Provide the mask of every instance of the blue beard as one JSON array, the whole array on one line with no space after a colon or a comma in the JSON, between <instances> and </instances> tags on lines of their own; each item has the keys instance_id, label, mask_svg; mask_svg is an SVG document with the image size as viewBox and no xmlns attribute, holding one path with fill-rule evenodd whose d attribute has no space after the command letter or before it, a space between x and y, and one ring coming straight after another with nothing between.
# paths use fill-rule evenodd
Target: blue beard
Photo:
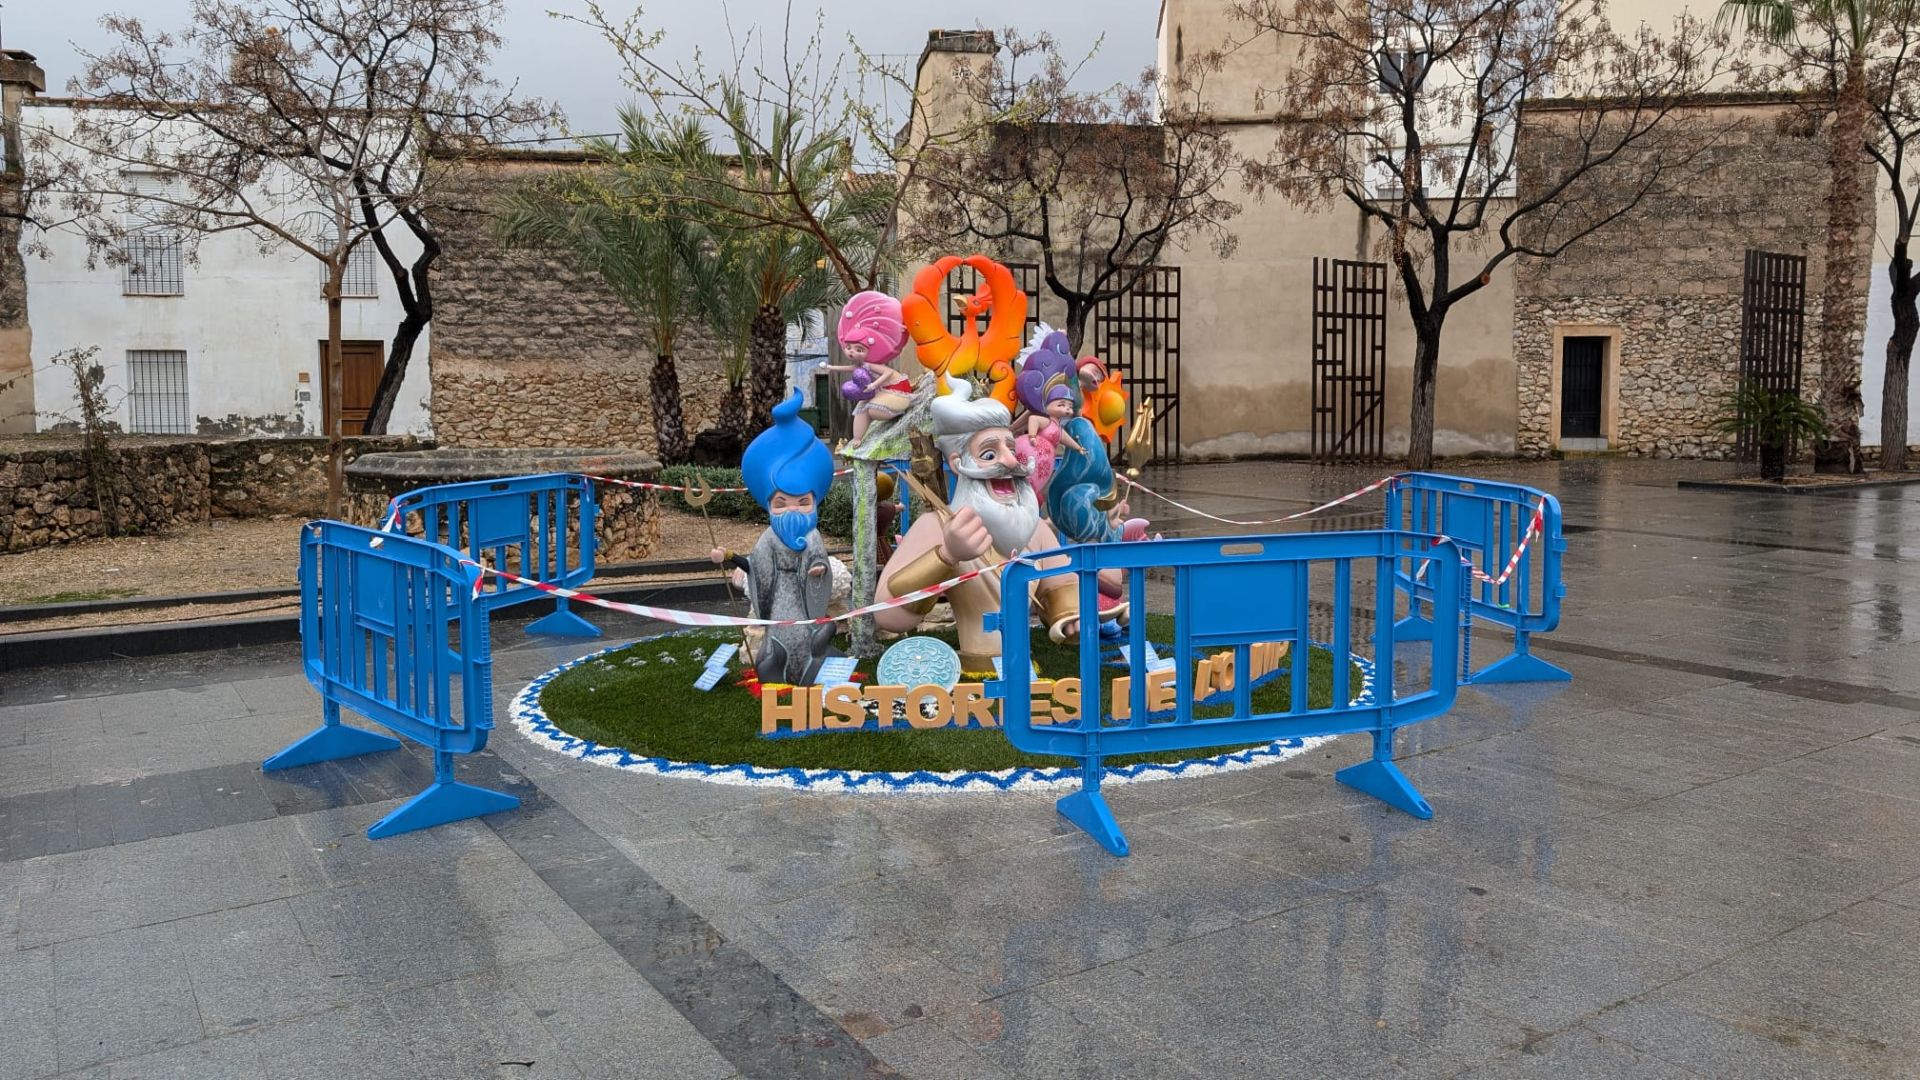
<instances>
[{"instance_id":1,"label":"blue beard","mask_svg":"<svg viewBox=\"0 0 1920 1080\"><path fill-rule=\"evenodd\" d=\"M770 527L778 539L791 549L797 552L806 550L809 537L817 526L817 512L812 511L791 510L769 515Z\"/></svg>"}]
</instances>

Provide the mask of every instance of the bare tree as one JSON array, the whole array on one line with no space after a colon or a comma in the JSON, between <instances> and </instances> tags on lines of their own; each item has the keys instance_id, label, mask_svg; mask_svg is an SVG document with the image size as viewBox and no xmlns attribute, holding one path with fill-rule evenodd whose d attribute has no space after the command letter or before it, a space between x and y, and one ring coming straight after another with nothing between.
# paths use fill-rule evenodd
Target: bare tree
<instances>
[{"instance_id":1,"label":"bare tree","mask_svg":"<svg viewBox=\"0 0 1920 1080\"><path fill-rule=\"evenodd\" d=\"M331 403L328 513L337 514L341 497L341 294L348 258L358 244L373 244L393 270L406 314L385 373L387 408L432 302L423 285L437 248L428 219L445 173L427 153L429 138L448 143L481 139L539 114L492 91L481 72L499 8L489 0L368 0L348 5L327 0L195 0L189 25L178 32L152 31L136 18L115 15L102 20L114 44L89 60L71 90L93 98L73 108L68 125L42 124L27 136L89 245L90 259L122 264L137 257L140 237L157 233L181 244L190 258L208 236L232 232L252 237L263 253L291 248L321 262L327 271L322 295L328 311L327 392ZM422 254L410 267L398 261L386 232L397 221L425 236Z\"/></svg>"},{"instance_id":2,"label":"bare tree","mask_svg":"<svg viewBox=\"0 0 1920 1080\"><path fill-rule=\"evenodd\" d=\"M1077 71L1047 34L1029 38L1010 28L998 35L1002 47L981 65L960 67L961 110L977 120L972 137L923 147L902 231L904 246L927 255L961 245L1038 260L1044 285L1065 305L1065 329L1075 351L1083 346L1088 318L1101 303L1126 295L1154 268L1171 245L1206 243L1221 258L1231 257L1238 240L1228 225L1241 207L1223 196L1241 161L1226 131L1208 118L1202 104L1205 76L1218 66L1198 57L1174 75L1147 70L1135 81L1097 90L1077 90L1072 85Z\"/></svg>"},{"instance_id":3,"label":"bare tree","mask_svg":"<svg viewBox=\"0 0 1920 1080\"><path fill-rule=\"evenodd\" d=\"M1251 35L1280 34L1291 58L1268 93L1282 127L1275 149L1253 172L1292 199L1313 205L1343 199L1380 228L1380 243L1407 299L1416 340L1408 458L1415 469L1432 463L1436 380L1446 320L1454 307L1488 285L1496 268L1519 255L1548 260L1672 187L1716 138L1689 100L1722 69L1725 37L1692 17L1679 15L1665 37L1644 26L1623 35L1607 24L1600 0L1237 0L1232 13ZM1531 103L1549 96L1567 106L1540 118L1536 130L1556 143L1554 154L1531 157L1523 170L1516 140Z\"/></svg>"},{"instance_id":4,"label":"bare tree","mask_svg":"<svg viewBox=\"0 0 1920 1080\"><path fill-rule=\"evenodd\" d=\"M731 50L713 67L697 56L689 63L666 62L659 47L666 35L645 25L641 10L617 20L592 1L583 16L558 15L600 32L621 58L627 83L659 122L685 112L697 116L733 156L732 168L702 171L662 186L678 191L662 208L734 231L771 230L802 235L819 247L825 265L847 293L883 287L895 270L892 229L904 193L920 170L919 150L957 137L947 130L924 130L904 139L885 129L886 102L872 100L873 83L897 81L897 72L873 61L853 42L850 61L828 51L818 21L806 37L796 37L791 3L777 36L752 33L733 36ZM874 183L882 174L897 177L896 183Z\"/></svg>"},{"instance_id":5,"label":"bare tree","mask_svg":"<svg viewBox=\"0 0 1920 1080\"><path fill-rule=\"evenodd\" d=\"M1907 460L1909 387L1912 355L1920 335L1920 273L1916 269L1912 248L1917 220L1920 216L1920 3L1908 2L1886 20L1877 57L1868 65L1867 77L1873 122L1868 131L1868 149L1892 192L1895 213L1888 268L1893 324L1886 352L1881 430L1882 468L1905 469Z\"/></svg>"}]
</instances>

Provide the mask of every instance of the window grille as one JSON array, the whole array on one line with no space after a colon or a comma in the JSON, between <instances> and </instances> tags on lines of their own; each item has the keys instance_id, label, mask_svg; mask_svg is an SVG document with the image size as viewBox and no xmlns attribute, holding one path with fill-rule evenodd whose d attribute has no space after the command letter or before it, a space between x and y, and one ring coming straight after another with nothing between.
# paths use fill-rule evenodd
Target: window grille
<instances>
[{"instance_id":1,"label":"window grille","mask_svg":"<svg viewBox=\"0 0 1920 1080\"><path fill-rule=\"evenodd\" d=\"M379 297L379 280L386 267L371 237L363 237L349 252L342 283L342 297L349 299L362 298L373 299ZM323 291L328 279L330 267L324 262L317 262L319 281ZM335 241L330 237L323 237L318 241L322 248L330 247Z\"/></svg>"},{"instance_id":2,"label":"window grille","mask_svg":"<svg viewBox=\"0 0 1920 1080\"><path fill-rule=\"evenodd\" d=\"M184 293L183 246L179 234L164 225L171 208L169 202L180 197L178 179L162 173L131 172L123 174L130 195L124 215L125 234L121 243L123 262L123 296L172 296Z\"/></svg>"},{"instance_id":3,"label":"window grille","mask_svg":"<svg viewBox=\"0 0 1920 1080\"><path fill-rule=\"evenodd\" d=\"M136 433L191 434L191 419L188 394L186 352L177 350L130 350L127 355L129 431Z\"/></svg>"},{"instance_id":4,"label":"window grille","mask_svg":"<svg viewBox=\"0 0 1920 1080\"><path fill-rule=\"evenodd\" d=\"M123 296L176 296L184 293L183 255L180 237L161 231L147 231L127 234L122 240L123 270Z\"/></svg>"}]
</instances>

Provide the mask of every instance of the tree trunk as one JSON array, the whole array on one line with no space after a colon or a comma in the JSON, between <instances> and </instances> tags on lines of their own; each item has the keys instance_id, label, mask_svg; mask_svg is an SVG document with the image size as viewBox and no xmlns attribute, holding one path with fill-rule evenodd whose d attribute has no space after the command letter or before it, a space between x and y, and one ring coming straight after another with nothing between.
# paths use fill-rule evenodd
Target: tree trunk
<instances>
[{"instance_id":1,"label":"tree trunk","mask_svg":"<svg viewBox=\"0 0 1920 1080\"><path fill-rule=\"evenodd\" d=\"M746 385L742 383L729 383L720 400L714 426L716 431L731 444L743 447L746 441L749 422L749 410Z\"/></svg>"},{"instance_id":2,"label":"tree trunk","mask_svg":"<svg viewBox=\"0 0 1920 1080\"><path fill-rule=\"evenodd\" d=\"M1410 469L1424 470L1432 467L1434 456L1435 404L1438 360L1440 352L1444 312L1429 314L1428 318L1416 322L1416 343L1409 432L1408 463Z\"/></svg>"},{"instance_id":3,"label":"tree trunk","mask_svg":"<svg viewBox=\"0 0 1920 1080\"><path fill-rule=\"evenodd\" d=\"M657 356L650 375L650 387L657 450L664 464L677 464L690 460L690 450L685 430L681 388L673 355L664 353Z\"/></svg>"},{"instance_id":4,"label":"tree trunk","mask_svg":"<svg viewBox=\"0 0 1920 1080\"><path fill-rule=\"evenodd\" d=\"M367 435L386 435L399 391L404 382L411 355L419 337L428 323L428 318L409 312L401 321L392 340L381 378L377 386L363 433Z\"/></svg>"},{"instance_id":5,"label":"tree trunk","mask_svg":"<svg viewBox=\"0 0 1920 1080\"><path fill-rule=\"evenodd\" d=\"M403 213L400 217L421 244L421 251L410 267L403 267L380 230L369 235L395 282L396 294L402 305L403 317L396 330L364 430L367 435L386 435L391 421L391 414L404 381L411 354L419 338L433 318L431 268L443 250L438 240L417 213ZM363 214L370 229L377 229L377 218L371 203L363 194Z\"/></svg>"},{"instance_id":6,"label":"tree trunk","mask_svg":"<svg viewBox=\"0 0 1920 1080\"><path fill-rule=\"evenodd\" d=\"M1906 468L1908 436L1907 430L1910 366L1916 340L1920 335L1920 280L1904 243L1896 245L1889 272L1892 282L1893 329L1887 345L1881 429L1882 469L1899 470Z\"/></svg>"},{"instance_id":7,"label":"tree trunk","mask_svg":"<svg viewBox=\"0 0 1920 1080\"><path fill-rule=\"evenodd\" d=\"M785 362L786 322L777 305L762 305L757 312L750 329L749 359L752 397L749 434L757 434L771 423L770 412L786 395L786 367Z\"/></svg>"},{"instance_id":8,"label":"tree trunk","mask_svg":"<svg viewBox=\"0 0 1920 1080\"><path fill-rule=\"evenodd\" d=\"M1829 430L1824 441L1816 447L1816 472L1863 472L1859 424L1862 411L1860 357L1852 336L1862 300L1856 285L1867 251L1860 238L1871 208L1862 164L1869 107L1866 90L1864 54L1857 52L1849 58L1839 97L1829 153L1830 185L1823 306L1820 334L1822 411Z\"/></svg>"},{"instance_id":9,"label":"tree trunk","mask_svg":"<svg viewBox=\"0 0 1920 1080\"><path fill-rule=\"evenodd\" d=\"M325 379L327 390L328 488L325 517L336 520L340 518L344 499L343 426L344 399L342 338L342 308L341 297L344 269L344 259L329 266L329 280L325 290L328 313L328 341Z\"/></svg>"},{"instance_id":10,"label":"tree trunk","mask_svg":"<svg viewBox=\"0 0 1920 1080\"><path fill-rule=\"evenodd\" d=\"M1092 306L1086 303L1066 300L1066 324L1062 329L1068 334L1070 351L1076 357L1085 355L1086 329Z\"/></svg>"}]
</instances>

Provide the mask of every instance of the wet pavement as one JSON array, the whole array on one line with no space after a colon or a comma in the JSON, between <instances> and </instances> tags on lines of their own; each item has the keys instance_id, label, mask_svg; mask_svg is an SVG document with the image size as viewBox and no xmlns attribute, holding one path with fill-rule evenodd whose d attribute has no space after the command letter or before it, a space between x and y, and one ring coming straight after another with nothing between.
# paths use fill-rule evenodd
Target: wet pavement
<instances>
[{"instance_id":1,"label":"wet pavement","mask_svg":"<svg viewBox=\"0 0 1920 1080\"><path fill-rule=\"evenodd\" d=\"M462 774L521 794L522 810L371 843L363 831L425 782L425 756L408 750L265 777L256 763L319 721L290 647L20 673L0 693L0 1077L1147 1077L1911 1077L1920 1074L1920 624L1904 617L1920 589L1920 487L1811 497L1676 490L1674 477L1725 475L1720 465L1580 462L1454 469L1530 482L1560 495L1570 535L1566 620L1536 651L1575 673L1570 687L1463 691L1455 711L1402 734L1401 763L1437 811L1426 823L1388 809L1330 779L1368 749L1351 736L1269 768L1111 789L1135 854L1116 860L1056 818L1048 796L845 797L723 787L596 768L532 745L505 723L505 702L533 676L585 650L496 630L496 739ZM1225 517L1276 517L1349 491L1378 472L1247 462L1149 473L1147 484ZM1377 495L1301 528L1376 525ZM1205 524L1139 498L1134 508L1183 533ZM647 633L644 623L601 619L616 637Z\"/></svg>"}]
</instances>

